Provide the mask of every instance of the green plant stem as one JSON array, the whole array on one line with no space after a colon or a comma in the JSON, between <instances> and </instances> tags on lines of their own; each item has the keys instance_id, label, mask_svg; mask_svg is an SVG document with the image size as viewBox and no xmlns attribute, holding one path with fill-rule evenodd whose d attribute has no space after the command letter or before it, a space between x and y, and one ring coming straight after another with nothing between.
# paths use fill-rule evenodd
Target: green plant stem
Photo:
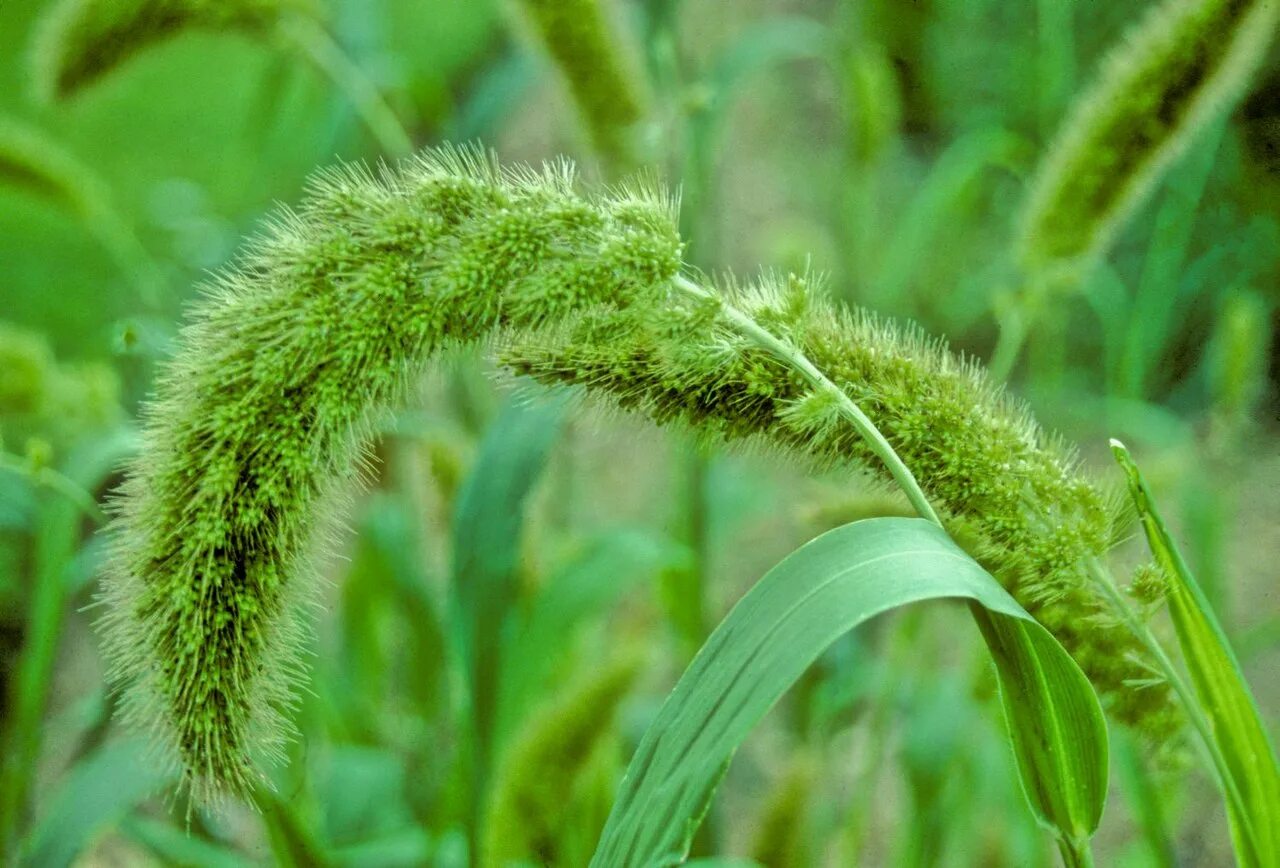
<instances>
[{"instance_id":1,"label":"green plant stem","mask_svg":"<svg viewBox=\"0 0 1280 868\"><path fill-rule=\"evenodd\" d=\"M1134 612L1117 587L1110 572L1095 558L1090 558L1085 564L1090 576L1111 604L1115 613L1150 652L1162 675L1169 683L1209 756L1224 795L1236 808L1243 823L1248 824L1244 800L1231 774L1226 759L1214 737L1211 724L1201 711L1194 693L1149 626Z\"/></svg>"},{"instance_id":2,"label":"green plant stem","mask_svg":"<svg viewBox=\"0 0 1280 868\"><path fill-rule=\"evenodd\" d=\"M920 516L942 527L942 522L913 474L875 425L848 395L828 378L796 347L789 342L774 335L720 296L696 284L682 276L677 276L673 282L677 290L699 299L715 298L721 304L725 317L737 330L801 375L814 389L829 394L836 400L842 414L854 427L885 466Z\"/></svg>"},{"instance_id":3,"label":"green plant stem","mask_svg":"<svg viewBox=\"0 0 1280 868\"><path fill-rule=\"evenodd\" d=\"M12 855L28 804L30 783L40 745L41 723L50 689L63 621L66 593L63 572L74 550L78 526L75 506L65 497L48 492L40 499L34 557L33 583L29 591L28 614L23 646L16 664L9 704L3 763L0 767L0 841L5 842L2 854Z\"/></svg>"},{"instance_id":4,"label":"green plant stem","mask_svg":"<svg viewBox=\"0 0 1280 868\"><path fill-rule=\"evenodd\" d=\"M385 151L394 156L405 156L413 150L412 139L375 85L323 27L309 19L294 17L280 23L280 31L286 40L296 46L307 59L345 94L367 128Z\"/></svg>"},{"instance_id":5,"label":"green plant stem","mask_svg":"<svg viewBox=\"0 0 1280 868\"><path fill-rule=\"evenodd\" d=\"M1074 840L1064 837L1058 839L1059 851L1065 868L1093 868L1094 862L1090 846L1087 838L1080 840Z\"/></svg>"}]
</instances>

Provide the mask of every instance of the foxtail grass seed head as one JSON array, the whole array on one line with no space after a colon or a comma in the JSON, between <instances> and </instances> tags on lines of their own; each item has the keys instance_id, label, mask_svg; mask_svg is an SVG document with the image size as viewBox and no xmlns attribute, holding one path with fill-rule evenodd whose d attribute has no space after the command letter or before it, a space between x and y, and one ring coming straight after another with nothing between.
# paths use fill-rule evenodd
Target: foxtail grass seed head
<instances>
[{"instance_id":1,"label":"foxtail grass seed head","mask_svg":"<svg viewBox=\"0 0 1280 868\"><path fill-rule=\"evenodd\" d=\"M620 188L593 198L575 193L572 169L563 162L535 170L502 170L480 152L445 149L374 174L358 167L319 174L298 210L279 213L235 265L213 278L145 412L144 443L115 507L113 565L103 593L108 612L102 621L112 680L125 690L125 714L156 733L198 802L248 794L261 779L261 763L279 757L302 668L306 602L315 582L309 559L326 516L357 476L374 413L396 401L433 353L446 346L478 341L501 329L529 328L560 320L582 305L635 303L666 285L680 266L680 247L672 202L643 188Z\"/></svg>"},{"instance_id":2,"label":"foxtail grass seed head","mask_svg":"<svg viewBox=\"0 0 1280 868\"><path fill-rule=\"evenodd\" d=\"M1188 148L1196 133L1223 115L1238 98L1272 40L1280 10L1278 0L1165 0L1110 54L1095 84L1078 100L1038 171L1021 225L1021 258L1031 270L1084 263L1104 253L1123 223L1142 202L1170 164Z\"/></svg>"},{"instance_id":3,"label":"foxtail grass seed head","mask_svg":"<svg viewBox=\"0 0 1280 868\"><path fill-rule=\"evenodd\" d=\"M716 309L728 303L787 340L862 408L913 472L951 531L1071 652L1120 718L1165 739L1180 725L1164 684L1137 691L1128 686L1132 679L1150 680L1142 646L1132 634L1106 616L1107 601L1094 591L1083 562L1110 549L1121 504L1081 472L1073 452L1037 425L1023 406L988 381L981 369L916 331L899 329L868 314L837 310L804 278L767 276L751 286L728 285L713 299L670 298L660 314L633 309L579 313L571 324L524 338L503 350L499 358L514 371L548 383L576 384L662 422L679 423L709 439L761 441L826 466L852 462L883 475L881 463L851 426L837 423L830 403L772 355L741 339Z\"/></svg>"},{"instance_id":4,"label":"foxtail grass seed head","mask_svg":"<svg viewBox=\"0 0 1280 868\"><path fill-rule=\"evenodd\" d=\"M645 98L639 77L611 20L610 0L519 0L518 5L533 32L564 78L594 149L611 166L624 169L637 165L643 130L641 126L645 116Z\"/></svg>"},{"instance_id":5,"label":"foxtail grass seed head","mask_svg":"<svg viewBox=\"0 0 1280 868\"><path fill-rule=\"evenodd\" d=\"M440 348L503 336L507 366L546 382L579 384L663 422L681 422L708 438L763 440L824 464L851 462L883 473L869 446L794 369L743 336L744 317L803 354L866 412L917 477L953 532L1067 648L1108 698L1114 714L1164 740L1177 724L1164 684L1153 683L1135 637L1107 618L1082 565L1111 547L1118 508L1078 469L1074 456L971 364L914 331L897 329L869 315L835 310L807 279L790 275L705 293L679 276L682 248L672 201L650 190L624 186L593 197L577 193L569 165L504 171L479 152L444 149L377 173L352 167L319 174L299 209L278 214L237 263L211 281L144 415L144 443L118 499L103 622L112 680L125 690L125 714L153 730L184 771L184 783L201 802L248 794L262 778L261 766L280 754L298 681L318 532L358 473L375 414L396 402Z\"/></svg>"},{"instance_id":6,"label":"foxtail grass seed head","mask_svg":"<svg viewBox=\"0 0 1280 868\"><path fill-rule=\"evenodd\" d=\"M315 15L317 8L313 0L58 0L41 19L32 48L33 78L37 96L45 100L66 99L154 44L193 29L220 32L237 32L255 36L267 35L282 18L294 14Z\"/></svg>"}]
</instances>

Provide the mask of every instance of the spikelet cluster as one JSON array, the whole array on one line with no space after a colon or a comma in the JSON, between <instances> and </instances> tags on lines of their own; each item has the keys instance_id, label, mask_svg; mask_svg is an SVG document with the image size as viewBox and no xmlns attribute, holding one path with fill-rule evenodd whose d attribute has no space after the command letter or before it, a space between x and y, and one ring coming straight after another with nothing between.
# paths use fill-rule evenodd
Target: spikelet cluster
<instances>
[{"instance_id":1,"label":"spikelet cluster","mask_svg":"<svg viewBox=\"0 0 1280 868\"><path fill-rule=\"evenodd\" d=\"M184 771L186 785L201 802L250 792L287 735L287 714L300 673L300 648L312 553L328 510L354 480L373 413L397 401L431 355L445 345L479 340L502 328L534 328L588 304L624 305L664 287L679 267L680 249L671 202L641 189L621 189L589 199L575 192L571 168L559 163L540 171L504 171L480 153L444 149L374 175L362 169L335 170L316 178L299 209L281 213L236 264L211 281L145 414L144 444L115 507L113 567L105 585L103 627L113 680L125 690L125 713L153 731Z\"/></svg>"},{"instance_id":2,"label":"spikelet cluster","mask_svg":"<svg viewBox=\"0 0 1280 868\"><path fill-rule=\"evenodd\" d=\"M610 165L624 168L635 165L645 103L635 72L629 68L626 54L612 26L604 4L610 0L520 0L519 5L531 28L563 76L596 152Z\"/></svg>"},{"instance_id":3,"label":"spikelet cluster","mask_svg":"<svg viewBox=\"0 0 1280 868\"><path fill-rule=\"evenodd\" d=\"M1130 684L1152 680L1137 639L1105 615L1106 605L1084 573L1084 560L1110 550L1115 532L1118 503L1081 472L1071 451L1041 430L1024 407L989 382L982 370L914 331L902 331L867 314L834 309L806 278L767 276L751 287L727 286L713 297L672 296L660 314L624 310L581 313L572 324L526 338L502 351L501 360L514 371L548 383L577 384L663 422L678 422L701 434L728 440L755 439L823 464L853 463L880 473L883 467L851 425L843 423L831 395L814 391L792 369L738 335L723 319L726 302L789 342L860 405L914 474L954 535L1066 646L1108 701L1113 714L1164 739L1179 725L1164 685L1132 690Z\"/></svg>"},{"instance_id":4,"label":"spikelet cluster","mask_svg":"<svg viewBox=\"0 0 1280 868\"><path fill-rule=\"evenodd\" d=\"M1276 29L1280 6L1276 0L1166 0L1149 12L1145 20L1106 60L1097 82L1079 99L1040 169L1022 221L1021 254L1025 264L1034 268L1089 260L1104 251L1125 219L1141 203L1165 169L1188 147L1196 132L1223 114L1239 95L1261 61Z\"/></svg>"},{"instance_id":5,"label":"spikelet cluster","mask_svg":"<svg viewBox=\"0 0 1280 868\"><path fill-rule=\"evenodd\" d=\"M315 4L309 0L60 0L43 17L33 45L33 78L37 95L44 99L64 99L91 84L145 49L188 30L227 31L258 35L267 34L282 17L293 14L315 14Z\"/></svg>"}]
</instances>

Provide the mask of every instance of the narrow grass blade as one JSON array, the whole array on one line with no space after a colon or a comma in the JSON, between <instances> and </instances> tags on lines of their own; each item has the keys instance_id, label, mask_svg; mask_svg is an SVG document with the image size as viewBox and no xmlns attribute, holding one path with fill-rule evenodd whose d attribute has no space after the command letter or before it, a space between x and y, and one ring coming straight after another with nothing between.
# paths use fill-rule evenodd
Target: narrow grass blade
<instances>
[{"instance_id":1,"label":"narrow grass blade","mask_svg":"<svg viewBox=\"0 0 1280 868\"><path fill-rule=\"evenodd\" d=\"M601 867L679 865L733 753L768 710L832 642L857 625L900 605L942 598L967 598L981 611L979 620L999 671L1004 705L1026 794L1037 817L1054 829L1066 855L1087 858L1087 840L1100 819L1107 783L1107 732L1095 694L1069 656L989 575L934 524L920 519L880 518L852 523L818 537L783 560L749 592L708 640L648 730L633 759L591 865Z\"/></svg>"},{"instance_id":2,"label":"narrow grass blade","mask_svg":"<svg viewBox=\"0 0 1280 868\"><path fill-rule=\"evenodd\" d=\"M1227 637L1158 512L1145 481L1125 446L1113 439L1112 452L1128 478L1130 492L1152 552L1170 582L1167 601L1179 644L1203 713L1210 719L1219 762L1236 856L1242 866L1280 866L1280 766L1252 694Z\"/></svg>"},{"instance_id":3,"label":"narrow grass blade","mask_svg":"<svg viewBox=\"0 0 1280 868\"><path fill-rule=\"evenodd\" d=\"M31 585L27 590L27 611L22 647L16 659L6 701L3 738L4 756L0 766L0 856L8 855L8 848L16 841L28 813L31 784L41 748L43 720L53 678L57 654L64 626L67 590L64 575L75 551L79 529L79 511L73 503L59 493L45 490L38 495L37 530L34 542L34 566Z\"/></svg>"},{"instance_id":4,"label":"narrow grass blade","mask_svg":"<svg viewBox=\"0 0 1280 868\"><path fill-rule=\"evenodd\" d=\"M453 522L453 592L457 607L454 614L468 668L478 734L483 740L492 729L497 687L499 640L516 591L516 572L521 546L524 503L546 464L547 456L563 419L563 408L559 403L528 407L512 403L500 414L480 447L473 470L461 489Z\"/></svg>"},{"instance_id":5,"label":"narrow grass blade","mask_svg":"<svg viewBox=\"0 0 1280 868\"><path fill-rule=\"evenodd\" d=\"M453 558L451 627L463 663L470 701L470 748L471 756L469 833L472 850L476 850L497 722L502 637L508 628L518 591L517 570L521 549L525 502L541 474L564 417L564 404L556 402L529 407L512 402L500 413L483 440L472 471L459 492L453 523Z\"/></svg>"}]
</instances>

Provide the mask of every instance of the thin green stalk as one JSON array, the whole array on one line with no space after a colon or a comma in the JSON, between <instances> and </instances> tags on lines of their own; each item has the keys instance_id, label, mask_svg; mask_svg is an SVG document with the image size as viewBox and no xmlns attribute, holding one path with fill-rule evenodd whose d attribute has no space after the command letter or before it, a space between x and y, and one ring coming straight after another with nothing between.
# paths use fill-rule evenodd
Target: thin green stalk
<instances>
[{"instance_id":1,"label":"thin green stalk","mask_svg":"<svg viewBox=\"0 0 1280 868\"><path fill-rule=\"evenodd\" d=\"M317 22L301 17L292 17L281 22L279 29L283 36L290 42L346 95L363 122L385 151L396 156L406 155L413 150L412 139L374 84L325 30Z\"/></svg>"},{"instance_id":2,"label":"thin green stalk","mask_svg":"<svg viewBox=\"0 0 1280 868\"><path fill-rule=\"evenodd\" d=\"M29 591L29 604L24 644L17 663L10 697L3 765L0 769L0 839L8 849L16 845L26 812L34 766L40 749L41 723L50 690L65 608L66 596L63 572L74 551L78 526L76 507L66 498L49 492L40 498L34 556L33 583Z\"/></svg>"},{"instance_id":3,"label":"thin green stalk","mask_svg":"<svg viewBox=\"0 0 1280 868\"><path fill-rule=\"evenodd\" d=\"M910 470L870 419L847 394L816 368L802 352L789 342L777 337L715 294L693 283L683 276L678 276L672 281L677 290L699 299L715 298L721 302L725 316L739 331L801 375L814 389L831 395L837 403L842 414L864 439L903 491L920 516L942 527L942 522Z\"/></svg>"},{"instance_id":4,"label":"thin green stalk","mask_svg":"<svg viewBox=\"0 0 1280 868\"><path fill-rule=\"evenodd\" d=\"M1088 840L1074 841L1065 837L1058 838L1059 851L1065 868L1093 868L1094 862Z\"/></svg>"}]
</instances>

